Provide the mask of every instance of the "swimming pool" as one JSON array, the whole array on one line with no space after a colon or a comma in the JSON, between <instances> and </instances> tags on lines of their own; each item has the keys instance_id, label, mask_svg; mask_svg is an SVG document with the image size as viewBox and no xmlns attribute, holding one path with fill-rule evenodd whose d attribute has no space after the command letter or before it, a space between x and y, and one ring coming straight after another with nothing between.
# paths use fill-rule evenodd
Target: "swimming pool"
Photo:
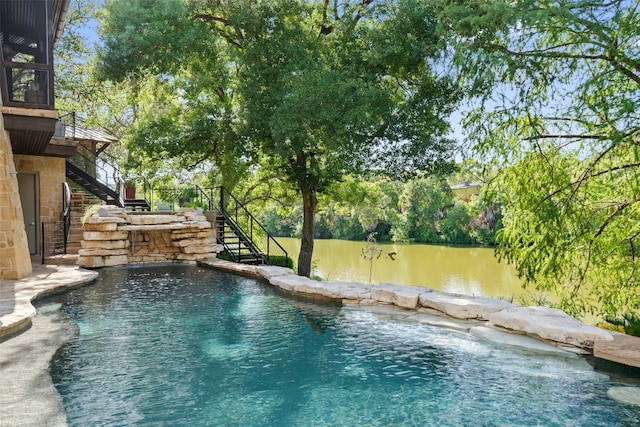
<instances>
[{"instance_id":1,"label":"swimming pool","mask_svg":"<svg viewBox=\"0 0 640 427\"><path fill-rule=\"evenodd\" d=\"M234 426L291 425L302 426L477 425L604 426L633 425L640 423L639 409L607 398L607 389L617 384L594 370L581 358L523 352L481 340L469 334L404 319L387 311L378 312L360 308L314 303L279 295L267 283L193 266L172 265L160 267L137 267L102 270L97 284L54 297L64 315L77 326L77 336L58 350L50 365L51 376L62 397L70 426L106 425L175 426L223 425Z\"/></svg>"}]
</instances>

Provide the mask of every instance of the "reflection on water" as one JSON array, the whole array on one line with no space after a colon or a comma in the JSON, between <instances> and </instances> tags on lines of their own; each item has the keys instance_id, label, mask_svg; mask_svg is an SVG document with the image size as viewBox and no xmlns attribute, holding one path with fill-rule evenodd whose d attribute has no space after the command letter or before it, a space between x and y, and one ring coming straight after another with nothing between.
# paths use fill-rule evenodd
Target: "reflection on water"
<instances>
[{"instance_id":1,"label":"reflection on water","mask_svg":"<svg viewBox=\"0 0 640 427\"><path fill-rule=\"evenodd\" d=\"M514 267L498 261L492 248L476 248L423 245L378 244L379 248L383 251L380 257L373 260L371 280L372 284L389 283L424 286L443 291L493 297L517 297L528 292L522 288L522 281L517 277ZM361 253L364 243L340 240L316 240L313 253L314 274L328 280L343 280L369 283L370 262L362 258ZM296 261L301 240L292 238L279 238L277 239ZM395 252L394 261L386 254Z\"/></svg>"}]
</instances>

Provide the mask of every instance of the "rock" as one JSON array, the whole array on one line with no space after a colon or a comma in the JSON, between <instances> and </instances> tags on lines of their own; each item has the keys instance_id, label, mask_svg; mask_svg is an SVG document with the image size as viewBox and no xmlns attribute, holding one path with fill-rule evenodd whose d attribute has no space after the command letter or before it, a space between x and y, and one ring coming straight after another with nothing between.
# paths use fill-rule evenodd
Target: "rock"
<instances>
[{"instance_id":1,"label":"rock","mask_svg":"<svg viewBox=\"0 0 640 427\"><path fill-rule=\"evenodd\" d=\"M320 283L307 277L295 275L285 275L283 276L275 276L270 278L269 282L273 285L287 291L316 294L316 285Z\"/></svg>"},{"instance_id":2,"label":"rock","mask_svg":"<svg viewBox=\"0 0 640 427\"><path fill-rule=\"evenodd\" d=\"M640 338L633 336L621 334L612 334L614 341L609 341L599 340L594 342L593 353L595 357L640 368Z\"/></svg>"},{"instance_id":3,"label":"rock","mask_svg":"<svg viewBox=\"0 0 640 427\"><path fill-rule=\"evenodd\" d=\"M174 240L173 244L179 247L185 248L189 246L211 246L215 244L214 238L208 237L206 238L202 238L196 239L196 238L180 240Z\"/></svg>"},{"instance_id":4,"label":"rock","mask_svg":"<svg viewBox=\"0 0 640 427\"><path fill-rule=\"evenodd\" d=\"M424 287L399 285L386 283L371 287L371 298L380 302L393 304L402 307L415 309L419 303L419 296L423 293L432 291L432 289Z\"/></svg>"},{"instance_id":5,"label":"rock","mask_svg":"<svg viewBox=\"0 0 640 427\"><path fill-rule=\"evenodd\" d=\"M421 306L437 310L455 318L464 319L474 319L487 320L490 314L512 307L517 307L517 305L501 300L485 297L471 296L433 291L435 292L425 292L419 296L419 301Z\"/></svg>"},{"instance_id":6,"label":"rock","mask_svg":"<svg viewBox=\"0 0 640 427\"><path fill-rule=\"evenodd\" d=\"M127 255L128 251L127 249L108 249L94 248L92 249L82 249L78 250L79 257L90 256L108 256L123 255Z\"/></svg>"},{"instance_id":7,"label":"rock","mask_svg":"<svg viewBox=\"0 0 640 427\"><path fill-rule=\"evenodd\" d=\"M104 232L90 231L84 231L83 234L83 240L95 240L99 241L114 240L124 240L128 239L129 233L126 231L108 231Z\"/></svg>"},{"instance_id":8,"label":"rock","mask_svg":"<svg viewBox=\"0 0 640 427\"><path fill-rule=\"evenodd\" d=\"M116 231L118 228L118 223L114 222L90 223L86 222L83 228L86 231Z\"/></svg>"},{"instance_id":9,"label":"rock","mask_svg":"<svg viewBox=\"0 0 640 427\"><path fill-rule=\"evenodd\" d=\"M176 240L189 239L193 238L198 239L212 237L210 238L214 238L211 231L193 231L186 229L181 230L176 230L172 232L172 239Z\"/></svg>"},{"instance_id":10,"label":"rock","mask_svg":"<svg viewBox=\"0 0 640 427\"><path fill-rule=\"evenodd\" d=\"M128 263L127 255L119 255L117 256L79 256L78 260L78 264L82 267L89 268L96 268L112 266L124 265Z\"/></svg>"},{"instance_id":11,"label":"rock","mask_svg":"<svg viewBox=\"0 0 640 427\"><path fill-rule=\"evenodd\" d=\"M612 399L625 404L640 407L640 388L638 387L615 386L610 388L607 392L607 396Z\"/></svg>"},{"instance_id":12,"label":"rock","mask_svg":"<svg viewBox=\"0 0 640 427\"><path fill-rule=\"evenodd\" d=\"M216 245L210 244L209 245L191 246L187 246L182 248L183 253L188 254L200 254L211 253L211 254L215 253L216 249Z\"/></svg>"},{"instance_id":13,"label":"rock","mask_svg":"<svg viewBox=\"0 0 640 427\"><path fill-rule=\"evenodd\" d=\"M560 310L546 307L512 307L501 311L492 313L488 319L491 325L536 335L542 338L583 348L592 349L595 341L599 340L612 341L613 337L611 333L602 329L584 324Z\"/></svg>"},{"instance_id":14,"label":"rock","mask_svg":"<svg viewBox=\"0 0 640 427\"><path fill-rule=\"evenodd\" d=\"M85 226L88 224L123 224L129 222L121 217L113 216L99 216L93 215L85 220Z\"/></svg>"},{"instance_id":15,"label":"rock","mask_svg":"<svg viewBox=\"0 0 640 427\"><path fill-rule=\"evenodd\" d=\"M211 223L205 219L198 221L185 221L184 224L185 227L193 228L198 229L211 229L212 227Z\"/></svg>"},{"instance_id":16,"label":"rock","mask_svg":"<svg viewBox=\"0 0 640 427\"><path fill-rule=\"evenodd\" d=\"M206 220L206 217L204 216L202 208L194 208L196 209L192 209L184 210L182 213L185 217L187 221L197 221Z\"/></svg>"},{"instance_id":17,"label":"rock","mask_svg":"<svg viewBox=\"0 0 640 427\"><path fill-rule=\"evenodd\" d=\"M577 357L574 352L569 352L543 341L521 333L507 332L501 331L484 326L477 326L470 328L470 332L475 335L485 339L489 341L504 345L508 345L525 349L531 351L543 353L549 353L558 354L567 357Z\"/></svg>"},{"instance_id":18,"label":"rock","mask_svg":"<svg viewBox=\"0 0 640 427\"><path fill-rule=\"evenodd\" d=\"M136 225L123 225L119 226L118 230L125 231L129 231L146 233L155 232L172 232L176 230L182 230L188 227L181 223L169 223L167 224L158 224Z\"/></svg>"},{"instance_id":19,"label":"rock","mask_svg":"<svg viewBox=\"0 0 640 427\"><path fill-rule=\"evenodd\" d=\"M318 289L320 294L326 297L334 299L350 299L354 300L371 299L371 293L372 285L355 282L331 281L327 282L318 282Z\"/></svg>"},{"instance_id":20,"label":"rock","mask_svg":"<svg viewBox=\"0 0 640 427\"><path fill-rule=\"evenodd\" d=\"M176 215L130 215L130 223L133 225L155 225L177 223L181 223L185 221L185 217Z\"/></svg>"},{"instance_id":21,"label":"rock","mask_svg":"<svg viewBox=\"0 0 640 427\"><path fill-rule=\"evenodd\" d=\"M100 249L104 250L119 249L124 249L130 247L130 242L127 240L109 240L105 241L87 240L81 240L81 247L84 249Z\"/></svg>"},{"instance_id":22,"label":"rock","mask_svg":"<svg viewBox=\"0 0 640 427\"><path fill-rule=\"evenodd\" d=\"M257 269L258 273L264 278L268 280L276 276L291 275L295 274L293 270L289 268L276 266L258 266Z\"/></svg>"}]
</instances>

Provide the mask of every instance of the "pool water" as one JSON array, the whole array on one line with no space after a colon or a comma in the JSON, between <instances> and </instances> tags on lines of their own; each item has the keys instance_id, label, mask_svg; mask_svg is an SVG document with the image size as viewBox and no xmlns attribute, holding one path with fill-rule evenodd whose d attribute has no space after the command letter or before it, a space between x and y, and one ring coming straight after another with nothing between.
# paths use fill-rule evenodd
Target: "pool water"
<instances>
[{"instance_id":1,"label":"pool water","mask_svg":"<svg viewBox=\"0 0 640 427\"><path fill-rule=\"evenodd\" d=\"M608 426L640 424L640 408L620 404L606 397L608 388L617 384L594 370L581 358L529 353L477 339L469 334L432 326L384 311L315 303L280 295L266 283L198 267L174 266L103 269L96 284L54 297L51 303L60 303L62 315L77 325L77 336L58 350L51 362L50 373L62 398L70 426L114 425L165 426L515 426Z\"/></svg>"}]
</instances>

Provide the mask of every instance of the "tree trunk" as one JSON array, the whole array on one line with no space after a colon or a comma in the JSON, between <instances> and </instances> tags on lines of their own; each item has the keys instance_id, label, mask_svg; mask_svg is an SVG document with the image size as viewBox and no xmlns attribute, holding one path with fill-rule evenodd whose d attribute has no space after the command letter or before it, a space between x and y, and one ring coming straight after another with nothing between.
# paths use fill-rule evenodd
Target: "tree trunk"
<instances>
[{"instance_id":1,"label":"tree trunk","mask_svg":"<svg viewBox=\"0 0 640 427\"><path fill-rule=\"evenodd\" d=\"M303 276L310 277L311 271L311 263L314 245L315 211L318 203L315 191L308 191L302 190L303 206L303 221L301 247L298 259L298 275Z\"/></svg>"}]
</instances>

